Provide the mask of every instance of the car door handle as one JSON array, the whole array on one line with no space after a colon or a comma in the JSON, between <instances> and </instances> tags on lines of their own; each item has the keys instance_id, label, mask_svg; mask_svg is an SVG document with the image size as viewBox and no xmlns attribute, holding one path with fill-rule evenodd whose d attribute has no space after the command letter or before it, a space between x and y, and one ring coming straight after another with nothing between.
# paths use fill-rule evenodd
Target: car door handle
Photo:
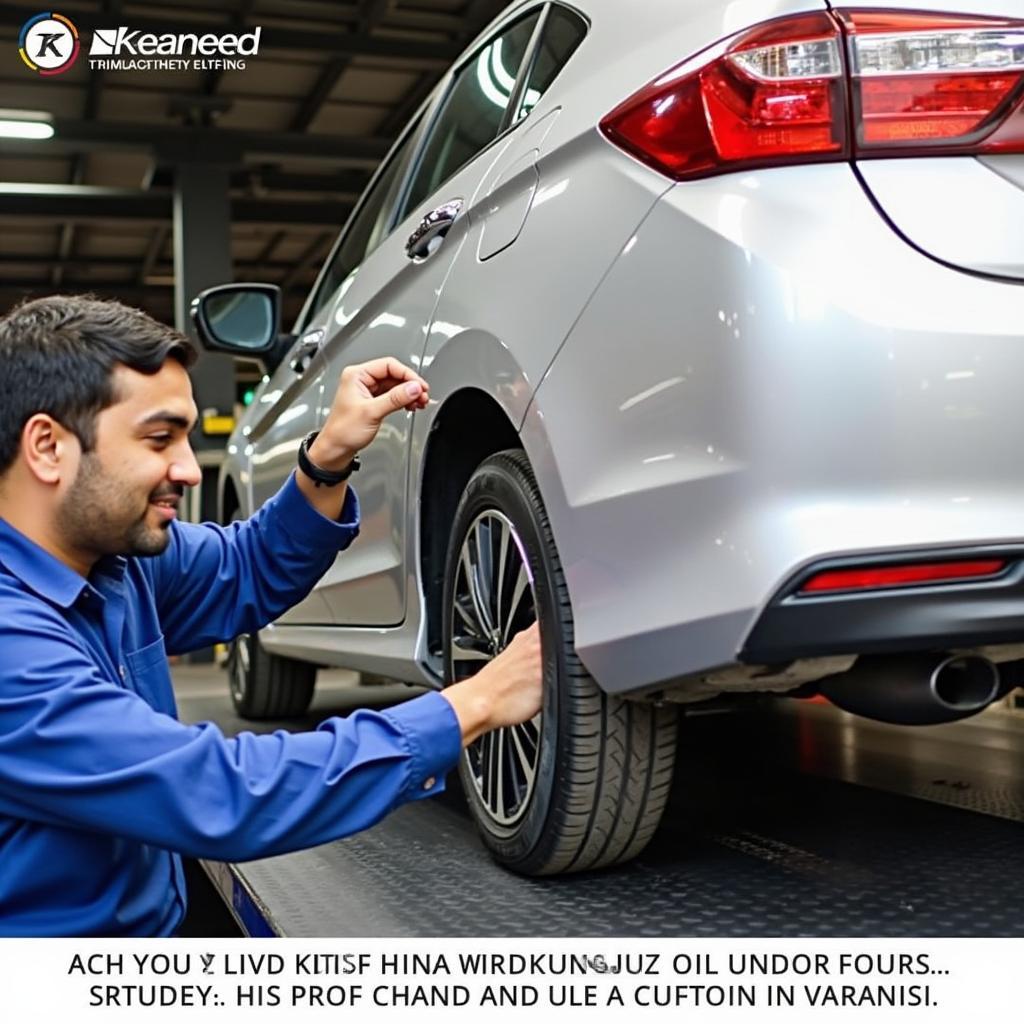
<instances>
[{"instance_id":1,"label":"car door handle","mask_svg":"<svg viewBox=\"0 0 1024 1024\"><path fill-rule=\"evenodd\" d=\"M457 198L445 203L426 214L413 233L409 236L406 246L406 255L418 263L427 259L439 246L462 210L464 200Z\"/></svg>"},{"instance_id":2,"label":"car door handle","mask_svg":"<svg viewBox=\"0 0 1024 1024\"><path fill-rule=\"evenodd\" d=\"M295 351L295 355L290 366L297 374L302 375L306 370L321 347L325 333L323 329L315 329L302 337Z\"/></svg>"}]
</instances>

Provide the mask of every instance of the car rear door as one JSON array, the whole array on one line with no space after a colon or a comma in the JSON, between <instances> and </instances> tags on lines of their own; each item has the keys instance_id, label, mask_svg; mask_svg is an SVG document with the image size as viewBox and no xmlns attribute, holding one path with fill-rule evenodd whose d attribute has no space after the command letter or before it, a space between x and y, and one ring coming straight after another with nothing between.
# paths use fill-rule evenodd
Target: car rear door
<instances>
[{"instance_id":1,"label":"car rear door","mask_svg":"<svg viewBox=\"0 0 1024 1024\"><path fill-rule=\"evenodd\" d=\"M480 184L511 141L513 128L506 128L506 113L518 72L531 46L543 5L536 5L501 22L470 56L455 67L443 83L415 161L397 198L389 229L370 243L361 259L340 264L338 289L329 301L323 355L326 366L320 400L320 421L327 415L343 367L389 354L419 368L424 336L451 265L466 236L473 200ZM407 497L407 467L412 413L389 416L373 444L361 456L362 467L353 481L361 502L362 522L359 541L335 562L319 585L339 624L385 626L404 621L407 594L405 516ZM410 237L418 228L426 232L416 253L410 246Z\"/></svg>"}]
</instances>

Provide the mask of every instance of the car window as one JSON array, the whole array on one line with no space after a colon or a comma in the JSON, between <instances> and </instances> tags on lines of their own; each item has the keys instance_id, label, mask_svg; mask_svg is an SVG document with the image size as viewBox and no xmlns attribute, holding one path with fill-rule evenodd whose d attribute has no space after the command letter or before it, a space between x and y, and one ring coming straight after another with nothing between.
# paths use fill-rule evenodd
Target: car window
<instances>
[{"instance_id":1,"label":"car window","mask_svg":"<svg viewBox=\"0 0 1024 1024\"><path fill-rule=\"evenodd\" d=\"M388 163L366 194L354 218L349 222L340 245L332 254L329 265L318 285L315 298L310 308L311 316L318 312L339 286L363 261L385 236L390 212L393 189L396 179L404 167L417 133L415 125L406 134L404 141L391 155Z\"/></svg>"},{"instance_id":2,"label":"car window","mask_svg":"<svg viewBox=\"0 0 1024 1024\"><path fill-rule=\"evenodd\" d=\"M585 37L587 30L586 22L575 12L559 6L553 6L543 28L541 41L537 49L513 123L520 120L528 114L544 94Z\"/></svg>"},{"instance_id":3,"label":"car window","mask_svg":"<svg viewBox=\"0 0 1024 1024\"><path fill-rule=\"evenodd\" d=\"M521 66L539 17L535 12L518 21L493 39L457 72L444 104L432 128L402 209L403 217L497 137Z\"/></svg>"}]
</instances>

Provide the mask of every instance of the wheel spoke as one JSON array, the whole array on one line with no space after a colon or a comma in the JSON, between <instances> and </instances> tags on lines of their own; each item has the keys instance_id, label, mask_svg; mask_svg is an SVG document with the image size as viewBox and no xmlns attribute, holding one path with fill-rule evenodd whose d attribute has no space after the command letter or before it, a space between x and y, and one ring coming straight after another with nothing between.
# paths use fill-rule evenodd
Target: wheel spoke
<instances>
[{"instance_id":1,"label":"wheel spoke","mask_svg":"<svg viewBox=\"0 0 1024 1024\"><path fill-rule=\"evenodd\" d=\"M521 726L514 726L510 731L514 753L514 764L519 769L518 774L526 790L533 782L535 772L533 761L533 752L529 753L520 731Z\"/></svg>"},{"instance_id":2,"label":"wheel spoke","mask_svg":"<svg viewBox=\"0 0 1024 1024\"><path fill-rule=\"evenodd\" d=\"M491 781L491 774L490 767L491 761L490 754L492 742L492 734L488 733L482 737L480 745L480 773L481 795L485 803L490 807Z\"/></svg>"},{"instance_id":3,"label":"wheel spoke","mask_svg":"<svg viewBox=\"0 0 1024 1024\"><path fill-rule=\"evenodd\" d=\"M477 557L475 565L475 579L479 603L484 615L483 621L489 633L493 632L494 619L492 606L493 590L493 559L491 547L491 531L489 521L481 518L477 523L474 529L475 542Z\"/></svg>"},{"instance_id":4,"label":"wheel spoke","mask_svg":"<svg viewBox=\"0 0 1024 1024\"><path fill-rule=\"evenodd\" d=\"M504 625L501 640L502 646L506 645L511 638L510 633L516 617L516 613L523 596L529 586L529 578L525 564L521 564L519 573L517 577L508 611L508 618Z\"/></svg>"},{"instance_id":5,"label":"wheel spoke","mask_svg":"<svg viewBox=\"0 0 1024 1024\"><path fill-rule=\"evenodd\" d=\"M478 645L480 642L477 638L460 636L453 638L451 653L454 662L489 662L493 656L487 651L481 650Z\"/></svg>"},{"instance_id":6,"label":"wheel spoke","mask_svg":"<svg viewBox=\"0 0 1024 1024\"><path fill-rule=\"evenodd\" d=\"M500 736L500 731L490 733L490 741L488 749L489 792L490 796L489 802L492 812L497 816L501 815L500 805L498 801L498 794L500 778L500 765L497 748Z\"/></svg>"},{"instance_id":7,"label":"wheel spoke","mask_svg":"<svg viewBox=\"0 0 1024 1024\"><path fill-rule=\"evenodd\" d=\"M505 729L496 729L495 734L495 810L500 814L506 814L505 802Z\"/></svg>"},{"instance_id":8,"label":"wheel spoke","mask_svg":"<svg viewBox=\"0 0 1024 1024\"><path fill-rule=\"evenodd\" d=\"M502 613L502 595L504 590L507 558L510 544L510 532L504 521L499 521L499 544L498 567L494 588L495 602L495 619L496 627L503 636L505 631Z\"/></svg>"},{"instance_id":9,"label":"wheel spoke","mask_svg":"<svg viewBox=\"0 0 1024 1024\"><path fill-rule=\"evenodd\" d=\"M464 606L465 601L456 594L453 602L455 610L472 635L481 640L486 640L486 636L480 623L468 612Z\"/></svg>"},{"instance_id":10,"label":"wheel spoke","mask_svg":"<svg viewBox=\"0 0 1024 1024\"><path fill-rule=\"evenodd\" d=\"M481 591L477 567L473 562L471 558L468 539L463 551L464 568L470 597L479 622L485 635L489 636L492 631L492 627L489 615L486 609L486 597Z\"/></svg>"}]
</instances>

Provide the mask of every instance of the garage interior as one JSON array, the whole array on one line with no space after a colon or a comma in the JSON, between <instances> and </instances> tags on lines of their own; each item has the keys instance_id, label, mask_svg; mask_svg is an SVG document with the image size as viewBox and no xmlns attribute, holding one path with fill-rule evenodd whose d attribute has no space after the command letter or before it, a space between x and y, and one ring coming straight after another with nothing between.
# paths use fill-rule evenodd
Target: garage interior
<instances>
[{"instance_id":1,"label":"garage interior","mask_svg":"<svg viewBox=\"0 0 1024 1024\"><path fill-rule=\"evenodd\" d=\"M443 797L405 807L369 832L305 852L242 865L205 865L212 882L193 902L225 900L244 934L302 936L911 936L1024 935L1024 900L1012 878L1020 866L1024 817L1024 699L1018 690L981 715L960 723L907 730L857 719L819 701L778 700L691 707L682 720L672 801L654 841L637 860L613 871L549 879L519 878L494 865L478 842L454 774ZM0 309L51 292L91 292L135 305L186 330L190 298L207 286L233 280L275 283L282 288L285 326L295 317L331 245L376 165L453 59L505 4L504 0L229 0L214 10L196 0L153 4L71 2L60 7L83 31L121 19L148 31L247 30L262 25L260 54L246 71L92 71L84 59L64 75L41 79L10 58L3 64L0 108L44 114L54 133L49 140L0 139ZM409 697L410 688L335 670L323 672L312 710L300 719L252 724L234 716L222 668L202 660L173 668L183 721L214 721L227 733L312 728L326 716ZM209 426L196 437L207 485L215 480L228 418L247 402L259 371L207 353L194 371L198 403ZM19 27L39 11L23 4L0 2L0 40L9 56L16 52ZM213 517L213 486L193 503L194 516ZM211 906L206 935L230 928Z\"/></svg>"}]
</instances>

